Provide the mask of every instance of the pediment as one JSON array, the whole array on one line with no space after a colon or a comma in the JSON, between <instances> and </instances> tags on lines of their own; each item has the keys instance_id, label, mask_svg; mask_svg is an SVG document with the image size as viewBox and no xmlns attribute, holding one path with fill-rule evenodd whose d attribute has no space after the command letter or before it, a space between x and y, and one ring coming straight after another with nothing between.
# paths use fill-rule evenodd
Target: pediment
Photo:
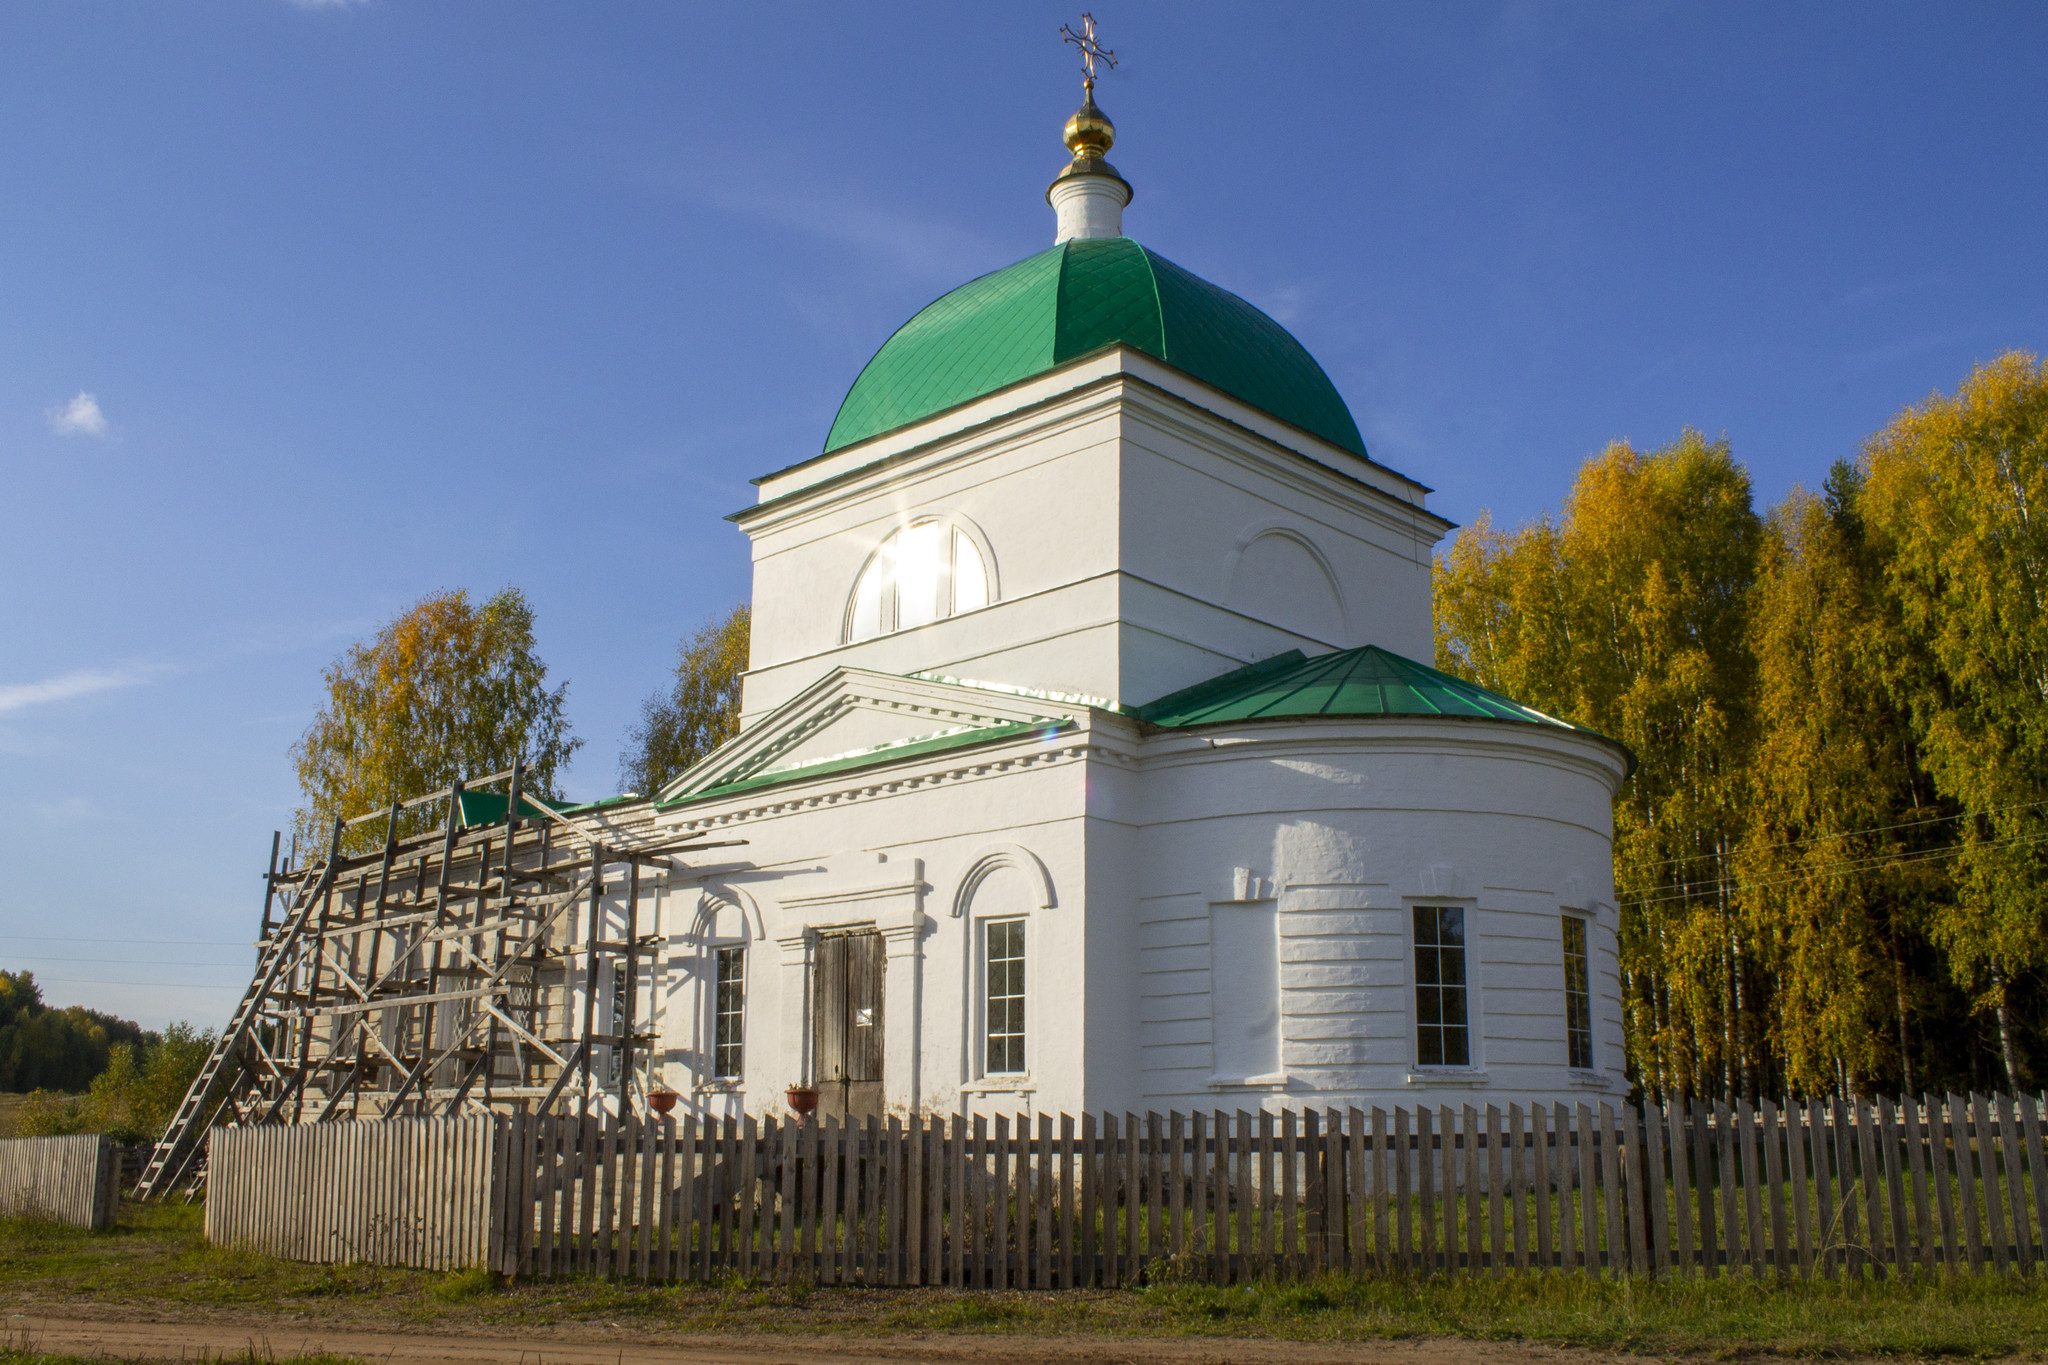
<instances>
[{"instance_id":1,"label":"pediment","mask_svg":"<svg viewBox=\"0 0 2048 1365\"><path fill-rule=\"evenodd\" d=\"M927 678L912 678L840 667L758 721L664 788L659 798L666 803L740 783L796 775L807 769L886 759L891 752L932 741L1064 720L1077 714L1083 706Z\"/></svg>"}]
</instances>

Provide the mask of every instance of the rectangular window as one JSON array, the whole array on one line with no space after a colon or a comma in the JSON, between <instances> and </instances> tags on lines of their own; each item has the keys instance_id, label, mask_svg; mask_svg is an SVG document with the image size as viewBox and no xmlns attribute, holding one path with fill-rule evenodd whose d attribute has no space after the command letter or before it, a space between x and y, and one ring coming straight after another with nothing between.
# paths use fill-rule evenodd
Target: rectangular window
<instances>
[{"instance_id":1,"label":"rectangular window","mask_svg":"<svg viewBox=\"0 0 2048 1365\"><path fill-rule=\"evenodd\" d=\"M1568 1064L1572 1069L1594 1070L1594 1061L1590 1009L1587 921L1579 917L1566 915L1562 922Z\"/></svg>"},{"instance_id":2,"label":"rectangular window","mask_svg":"<svg viewBox=\"0 0 2048 1365\"><path fill-rule=\"evenodd\" d=\"M985 925L985 965L986 1075L1019 1074L1025 1072L1025 923L1021 921L997 921Z\"/></svg>"},{"instance_id":3,"label":"rectangular window","mask_svg":"<svg viewBox=\"0 0 2048 1365\"><path fill-rule=\"evenodd\" d=\"M735 946L716 949L716 968L713 1076L720 1079L736 1079L742 1075L745 981L744 947Z\"/></svg>"},{"instance_id":4,"label":"rectangular window","mask_svg":"<svg viewBox=\"0 0 2048 1365\"><path fill-rule=\"evenodd\" d=\"M1464 912L1461 907L1415 906L1414 912L1416 966L1417 1060L1423 1066L1470 1066Z\"/></svg>"}]
</instances>

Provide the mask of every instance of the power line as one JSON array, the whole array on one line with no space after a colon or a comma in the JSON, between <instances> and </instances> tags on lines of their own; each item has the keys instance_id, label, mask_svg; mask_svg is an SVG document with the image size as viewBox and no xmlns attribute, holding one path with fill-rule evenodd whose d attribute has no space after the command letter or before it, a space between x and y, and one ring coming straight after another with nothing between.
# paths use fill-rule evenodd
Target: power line
<instances>
[{"instance_id":1,"label":"power line","mask_svg":"<svg viewBox=\"0 0 2048 1365\"><path fill-rule=\"evenodd\" d=\"M1835 841L1866 835L1951 822L1973 815L1990 815L2010 811L2030 810L2048 806L2048 800L1992 807L1950 815L1933 816L1915 820L1757 846L1761 850L1790 848L1807 844ZM1724 857L1717 853L1702 853L1683 857L1647 862L1619 865L1617 871L1647 870Z\"/></svg>"},{"instance_id":2,"label":"power line","mask_svg":"<svg viewBox=\"0 0 2048 1365\"><path fill-rule=\"evenodd\" d=\"M1915 850L1860 859L1842 860L1797 872L1745 881L1734 876L1693 883L1686 890L1625 902L1626 907L1634 908L1685 900L1720 890L1758 889L1815 880L1897 864L1927 862L1960 855L1968 851L2048 842L2048 834L2024 836L2015 836L1972 844L1954 844L1928 850Z\"/></svg>"},{"instance_id":3,"label":"power line","mask_svg":"<svg viewBox=\"0 0 2048 1365\"><path fill-rule=\"evenodd\" d=\"M0 933L0 942L13 940L91 943L119 943L168 946L223 946L242 947L255 945L238 940L148 939L118 937L103 937L28 935L8 933Z\"/></svg>"},{"instance_id":4,"label":"power line","mask_svg":"<svg viewBox=\"0 0 2048 1365\"><path fill-rule=\"evenodd\" d=\"M72 957L68 956L14 955L13 960L25 962L88 962L106 965L135 965L149 968L162 967L246 968L250 965L246 962L141 961L127 961L91 956Z\"/></svg>"},{"instance_id":5,"label":"power line","mask_svg":"<svg viewBox=\"0 0 2048 1365\"><path fill-rule=\"evenodd\" d=\"M114 981L91 979L50 977L39 979L38 984L82 984L129 987L143 989L154 989L158 988L221 991L234 989L233 985L216 985L204 983L171 982L159 981Z\"/></svg>"}]
</instances>

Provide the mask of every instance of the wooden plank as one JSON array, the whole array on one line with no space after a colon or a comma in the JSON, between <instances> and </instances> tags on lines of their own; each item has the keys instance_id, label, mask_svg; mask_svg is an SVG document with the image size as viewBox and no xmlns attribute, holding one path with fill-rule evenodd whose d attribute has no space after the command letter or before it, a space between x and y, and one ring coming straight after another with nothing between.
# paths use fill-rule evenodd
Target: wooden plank
<instances>
[{"instance_id":1,"label":"wooden plank","mask_svg":"<svg viewBox=\"0 0 2048 1365\"><path fill-rule=\"evenodd\" d=\"M1229 1259L1232 1279L1240 1282L1252 1279L1274 1264L1277 1202L1274 1196L1274 1117L1269 1111L1252 1114L1239 1110L1236 1117L1232 1189L1235 1237L1225 1242L1234 1251Z\"/></svg>"},{"instance_id":2,"label":"wooden plank","mask_svg":"<svg viewBox=\"0 0 2048 1365\"><path fill-rule=\"evenodd\" d=\"M1178 1262L1187 1250L1186 1208L1189 1183L1186 1146L1185 1117L1178 1111L1168 1111L1168 1149L1166 1154L1168 1211L1169 1224L1166 1253Z\"/></svg>"},{"instance_id":3,"label":"wooden plank","mask_svg":"<svg viewBox=\"0 0 2048 1365\"><path fill-rule=\"evenodd\" d=\"M1228 1228L1228 1212L1230 1205L1230 1167L1227 1120L1223 1110L1213 1112L1210 1179L1211 1187L1209 1196L1216 1236L1212 1250L1211 1281L1221 1283L1228 1277L1231 1264Z\"/></svg>"},{"instance_id":4,"label":"wooden plank","mask_svg":"<svg viewBox=\"0 0 2048 1365\"><path fill-rule=\"evenodd\" d=\"M1593 1112L1585 1103L1577 1105L1577 1131L1582 1224L1580 1229L1586 1272L1590 1277L1598 1277L1604 1263L1616 1263L1618 1247L1610 1244L1603 1249L1597 1195L1600 1182L1598 1170L1598 1148L1595 1141Z\"/></svg>"},{"instance_id":5,"label":"wooden plank","mask_svg":"<svg viewBox=\"0 0 2048 1365\"><path fill-rule=\"evenodd\" d=\"M1971 1096L1971 1115L1974 1127L1978 1182L1981 1190L1995 1268L2001 1276L2009 1270L2010 1254L1999 1175L1997 1142L1985 1095L1980 1092Z\"/></svg>"},{"instance_id":6,"label":"wooden plank","mask_svg":"<svg viewBox=\"0 0 2048 1365\"><path fill-rule=\"evenodd\" d=\"M1841 1262L1846 1275L1861 1277L1867 1256L1859 1229L1859 1204L1860 1176L1855 1154L1854 1130L1850 1111L1842 1097L1836 1096L1830 1100L1830 1117L1837 1203L1836 1212L1839 1229L1838 1243L1842 1249Z\"/></svg>"},{"instance_id":7,"label":"wooden plank","mask_svg":"<svg viewBox=\"0 0 2048 1365\"><path fill-rule=\"evenodd\" d=\"M1355 1124L1347 1132L1344 1115L1331 1108L1324 1111L1321 1130L1322 1156L1317 1175L1318 1205L1323 1228L1318 1255L1318 1265L1326 1270L1344 1270L1350 1267L1348 1201L1358 1194L1357 1187L1348 1180L1348 1154L1347 1137L1356 1133Z\"/></svg>"},{"instance_id":8,"label":"wooden plank","mask_svg":"<svg viewBox=\"0 0 2048 1365\"><path fill-rule=\"evenodd\" d=\"M1364 1111L1353 1105L1346 1112L1343 1130L1344 1173L1346 1204L1346 1265L1352 1276L1361 1277L1384 1258L1374 1256L1369 1239L1382 1221L1377 1215L1380 1206L1381 1190L1379 1182L1368 1183L1368 1144L1377 1149L1377 1124L1368 1133L1368 1120Z\"/></svg>"},{"instance_id":9,"label":"wooden plank","mask_svg":"<svg viewBox=\"0 0 2048 1365\"><path fill-rule=\"evenodd\" d=\"M1552 1141L1551 1162L1558 1191L1557 1209L1559 1264L1565 1271L1576 1271L1582 1267L1577 1248L1577 1219L1573 1202L1576 1169L1569 1114L1564 1104L1557 1101L1552 1108Z\"/></svg>"},{"instance_id":10,"label":"wooden plank","mask_svg":"<svg viewBox=\"0 0 2048 1365\"><path fill-rule=\"evenodd\" d=\"M1692 1097L1688 1104L1692 1166L1691 1177L1695 1191L1696 1235L1702 1277L1714 1279L1720 1272L1720 1251L1716 1217L1717 1206L1716 1193L1717 1166L1714 1158L1713 1135L1708 1107L1700 1097Z\"/></svg>"},{"instance_id":11,"label":"wooden plank","mask_svg":"<svg viewBox=\"0 0 2048 1365\"><path fill-rule=\"evenodd\" d=\"M1958 1273L1961 1258L1951 1181L1950 1137L1942 1099L1923 1093L1921 1107L1923 1128L1928 1140L1927 1154L1930 1183L1933 1187L1938 1213L1941 1261L1951 1274Z\"/></svg>"},{"instance_id":12,"label":"wooden plank","mask_svg":"<svg viewBox=\"0 0 2048 1365\"><path fill-rule=\"evenodd\" d=\"M881 1263L880 1282L891 1287L905 1284L906 1268L904 1264L907 1178L904 1133L901 1115L890 1114L882 1126L882 1155L881 1204L878 1234Z\"/></svg>"},{"instance_id":13,"label":"wooden plank","mask_svg":"<svg viewBox=\"0 0 2048 1365\"><path fill-rule=\"evenodd\" d=\"M1439 1105L1436 1114L1438 1131L1437 1150L1439 1156L1438 1187L1441 1222L1441 1240L1444 1274L1454 1273L1462 1256L1460 1233L1457 1130L1455 1113L1447 1106Z\"/></svg>"},{"instance_id":14,"label":"wooden plank","mask_svg":"<svg viewBox=\"0 0 2048 1365\"><path fill-rule=\"evenodd\" d=\"M1812 1133L1807 1120L1808 1110L1798 1102L1788 1098L1783 1111L1786 1128L1786 1153L1796 1239L1796 1264L1800 1279L1811 1280L1814 1269L1813 1224L1808 1175Z\"/></svg>"},{"instance_id":15,"label":"wooden plank","mask_svg":"<svg viewBox=\"0 0 2048 1365\"><path fill-rule=\"evenodd\" d=\"M993 1261L995 1288L1003 1289L1011 1286L1014 1263L1010 1248L1010 1216L1012 1193L1011 1173L1013 1168L1010 1117L998 1114L993 1122L992 1184L991 1188Z\"/></svg>"},{"instance_id":16,"label":"wooden plank","mask_svg":"<svg viewBox=\"0 0 2048 1365\"><path fill-rule=\"evenodd\" d=\"M1921 1271L1932 1274L1936 1265L1936 1236L1930 1215L1925 1148L1926 1136L1922 1107L1912 1096L1904 1096L1899 1104L1913 1203L1913 1238Z\"/></svg>"},{"instance_id":17,"label":"wooden plank","mask_svg":"<svg viewBox=\"0 0 2048 1365\"><path fill-rule=\"evenodd\" d=\"M1085 1112L1078 1117L1078 1152L1080 1163L1080 1196L1081 1286L1090 1288L1101 1287L1103 1279L1098 1259L1099 1247L1098 1229L1101 1217L1097 1148L1097 1120L1093 1112Z\"/></svg>"},{"instance_id":18,"label":"wooden plank","mask_svg":"<svg viewBox=\"0 0 2048 1365\"><path fill-rule=\"evenodd\" d=\"M871 1113L864 1116L859 1135L859 1235L856 1271L861 1283L872 1287L887 1283L881 1266L884 1252L883 1221L885 1182L884 1130L878 1115Z\"/></svg>"},{"instance_id":19,"label":"wooden plank","mask_svg":"<svg viewBox=\"0 0 2048 1365\"><path fill-rule=\"evenodd\" d=\"M1371 1112L1371 1140L1372 1144L1371 1181L1373 1236L1373 1254L1377 1267L1383 1270L1392 1267L1389 1252L1389 1230L1392 1219L1392 1193L1388 1181L1388 1136L1385 1112L1376 1105ZM1404 1154L1397 1164L1406 1160Z\"/></svg>"},{"instance_id":20,"label":"wooden plank","mask_svg":"<svg viewBox=\"0 0 2048 1365\"><path fill-rule=\"evenodd\" d=\"M1124 1236L1124 1285L1136 1288L1145 1270L1145 1130L1139 1126L1139 1114L1125 1112L1124 1117Z\"/></svg>"},{"instance_id":21,"label":"wooden plank","mask_svg":"<svg viewBox=\"0 0 2048 1365\"><path fill-rule=\"evenodd\" d=\"M2048 1179L2044 1179L2044 1159L2040 1113L2035 1097L2030 1093L2021 1093L2018 1103L2026 1151L2026 1167L2032 1192L2039 1248L2044 1259L2048 1259Z\"/></svg>"},{"instance_id":22,"label":"wooden plank","mask_svg":"<svg viewBox=\"0 0 2048 1365\"><path fill-rule=\"evenodd\" d=\"M1411 1198L1412 1139L1409 1130L1410 1111L1397 1106L1393 1115L1393 1205L1392 1212L1398 1228L1396 1247L1399 1266L1404 1270L1414 1270L1417 1265Z\"/></svg>"},{"instance_id":23,"label":"wooden plank","mask_svg":"<svg viewBox=\"0 0 2048 1365\"><path fill-rule=\"evenodd\" d=\"M1777 1279L1788 1279L1791 1271L1791 1252L1789 1244L1787 1214L1784 1191L1784 1132L1781 1113L1774 1101L1766 1097L1761 1102L1761 1136L1764 1144L1762 1169L1767 1188L1767 1200L1770 1223L1770 1260Z\"/></svg>"},{"instance_id":24,"label":"wooden plank","mask_svg":"<svg viewBox=\"0 0 2048 1365\"><path fill-rule=\"evenodd\" d=\"M1484 1261L1483 1235L1485 1222L1484 1203L1485 1183L1481 1161L1481 1134L1479 1113L1468 1103L1462 1110L1462 1127L1465 1236L1468 1273L1475 1276L1482 1272Z\"/></svg>"},{"instance_id":25,"label":"wooden plank","mask_svg":"<svg viewBox=\"0 0 2048 1365\"><path fill-rule=\"evenodd\" d=\"M1060 1282L1062 1288L1072 1289L1083 1286L1076 1247L1076 1172L1075 1124L1073 1116L1062 1113L1059 1120L1059 1170L1058 1203Z\"/></svg>"},{"instance_id":26,"label":"wooden plank","mask_svg":"<svg viewBox=\"0 0 2048 1365\"><path fill-rule=\"evenodd\" d=\"M1520 1105L1512 1102L1507 1112L1506 1184L1513 1246L1513 1264L1517 1272L1527 1272L1530 1263L1529 1208L1529 1153L1526 1142L1526 1117Z\"/></svg>"},{"instance_id":27,"label":"wooden plank","mask_svg":"<svg viewBox=\"0 0 2048 1365\"><path fill-rule=\"evenodd\" d=\"M989 1284L989 1266L985 1236L986 1184L983 1165L986 1150L987 1120L982 1114L972 1117L970 1134L965 1141L963 1149L967 1219L964 1251L966 1284L977 1290Z\"/></svg>"},{"instance_id":28,"label":"wooden plank","mask_svg":"<svg viewBox=\"0 0 2048 1365\"><path fill-rule=\"evenodd\" d=\"M1885 1186L1892 1242L1891 1263L1894 1273L1902 1276L1908 1273L1912 1258L1902 1164L1904 1155L1899 1124L1888 1098L1880 1097L1877 1107L1877 1135Z\"/></svg>"},{"instance_id":29,"label":"wooden plank","mask_svg":"<svg viewBox=\"0 0 2048 1365\"><path fill-rule=\"evenodd\" d=\"M1416 1220L1418 1227L1417 1260L1414 1264L1426 1275L1437 1272L1435 1175L1436 1155L1431 1112L1426 1106L1417 1105L1414 1114L1416 1131L1415 1142Z\"/></svg>"},{"instance_id":30,"label":"wooden plank","mask_svg":"<svg viewBox=\"0 0 2048 1365\"><path fill-rule=\"evenodd\" d=\"M1163 1182L1168 1178L1163 1145L1166 1140L1165 1118L1154 1110L1146 1113L1146 1152L1145 1156L1146 1188L1148 1192L1147 1250L1148 1264L1156 1264L1167 1254L1164 1224L1167 1204Z\"/></svg>"},{"instance_id":31,"label":"wooden plank","mask_svg":"<svg viewBox=\"0 0 2048 1365\"><path fill-rule=\"evenodd\" d=\"M1503 1116L1495 1105L1486 1106L1487 1172L1489 1179L1489 1268L1495 1276L1504 1274L1509 1263L1509 1255L1505 1224L1508 1193L1507 1168L1508 1149L1506 1143Z\"/></svg>"},{"instance_id":32,"label":"wooden plank","mask_svg":"<svg viewBox=\"0 0 2048 1365\"><path fill-rule=\"evenodd\" d=\"M1882 1202L1883 1177L1877 1148L1875 1116L1870 1105L1860 1097L1851 1100L1851 1121L1854 1129L1860 1187L1862 1194L1867 1232L1867 1257L1874 1277L1883 1278L1886 1274L1885 1223Z\"/></svg>"},{"instance_id":33,"label":"wooden plank","mask_svg":"<svg viewBox=\"0 0 2048 1365\"><path fill-rule=\"evenodd\" d=\"M1281 1274L1290 1276L1299 1275L1302 1259L1300 1249L1300 1184L1298 1168L1301 1140L1295 1110L1283 1110L1279 1116L1280 1160L1276 1247L1279 1258L1278 1267Z\"/></svg>"},{"instance_id":34,"label":"wooden plank","mask_svg":"<svg viewBox=\"0 0 2048 1365\"><path fill-rule=\"evenodd\" d=\"M1605 1187L1605 1221L1610 1266L1617 1277L1632 1273L1640 1264L1634 1253L1638 1248L1635 1235L1642 1219L1628 1216L1630 1186L1625 1173L1622 1126L1627 1107L1619 1115L1604 1101L1599 1110L1600 1140L1603 1150L1603 1170Z\"/></svg>"},{"instance_id":35,"label":"wooden plank","mask_svg":"<svg viewBox=\"0 0 2048 1365\"><path fill-rule=\"evenodd\" d=\"M2033 1239L2031 1234L2020 1149L2019 1129L2011 1096L2002 1092L1995 1099L1995 1114L2009 1203L2014 1256L2022 1276L2031 1275L2035 1256Z\"/></svg>"},{"instance_id":36,"label":"wooden plank","mask_svg":"<svg viewBox=\"0 0 2048 1365\"><path fill-rule=\"evenodd\" d=\"M1742 1182L1744 1211L1746 1218L1748 1260L1753 1279L1762 1280L1771 1255L1766 1240L1763 1204L1766 1180L1761 1160L1762 1146L1755 1108L1745 1100L1737 1100L1737 1129L1741 1142L1739 1178Z\"/></svg>"},{"instance_id":37,"label":"wooden plank","mask_svg":"<svg viewBox=\"0 0 2048 1365\"><path fill-rule=\"evenodd\" d=\"M1975 1160L1971 1139L1971 1120L1968 1106L1960 1096L1951 1091L1948 1100L1949 1126L1952 1139L1951 1157L1956 1181L1956 1216L1963 1233L1966 1273L1976 1273L1986 1260L1977 1201Z\"/></svg>"},{"instance_id":38,"label":"wooden plank","mask_svg":"<svg viewBox=\"0 0 2048 1365\"><path fill-rule=\"evenodd\" d=\"M1645 1269L1653 1276L1664 1275L1672 1264L1671 1233L1666 1199L1669 1186L1663 1138L1668 1120L1665 1112L1660 1105L1646 1105L1641 1115L1643 1158L1630 1169L1643 1172L1642 1193L1637 1206L1648 1205L1649 1261Z\"/></svg>"},{"instance_id":39,"label":"wooden plank","mask_svg":"<svg viewBox=\"0 0 2048 1365\"><path fill-rule=\"evenodd\" d=\"M1720 1174L1720 1214L1722 1223L1723 1263L1729 1277L1738 1276L1745 1260L1742 1243L1743 1224L1739 1206L1741 1186L1738 1170L1739 1139L1737 1113L1724 1102L1715 1101L1715 1132L1717 1137Z\"/></svg>"},{"instance_id":40,"label":"wooden plank","mask_svg":"<svg viewBox=\"0 0 2048 1365\"><path fill-rule=\"evenodd\" d=\"M1559 1263L1554 1260L1552 1170L1549 1148L1550 1126L1547 1110L1541 1103L1532 1104L1529 1115L1531 1167L1533 1172L1531 1208L1534 1225L1536 1266L1547 1271Z\"/></svg>"}]
</instances>

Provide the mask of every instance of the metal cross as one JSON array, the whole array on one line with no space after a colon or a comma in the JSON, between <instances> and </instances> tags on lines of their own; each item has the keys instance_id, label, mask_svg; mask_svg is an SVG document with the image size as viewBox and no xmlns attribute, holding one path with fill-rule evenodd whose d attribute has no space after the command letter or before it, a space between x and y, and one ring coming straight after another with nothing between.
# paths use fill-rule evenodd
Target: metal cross
<instances>
[{"instance_id":1,"label":"metal cross","mask_svg":"<svg viewBox=\"0 0 2048 1365\"><path fill-rule=\"evenodd\" d=\"M1064 42L1077 48L1081 55L1084 72L1084 87L1091 92L1095 81L1097 60L1103 61L1111 70L1117 66L1117 59L1113 51L1099 45L1096 34L1096 21L1091 13L1084 13L1082 29L1078 34L1070 25L1062 25L1061 32Z\"/></svg>"}]
</instances>

